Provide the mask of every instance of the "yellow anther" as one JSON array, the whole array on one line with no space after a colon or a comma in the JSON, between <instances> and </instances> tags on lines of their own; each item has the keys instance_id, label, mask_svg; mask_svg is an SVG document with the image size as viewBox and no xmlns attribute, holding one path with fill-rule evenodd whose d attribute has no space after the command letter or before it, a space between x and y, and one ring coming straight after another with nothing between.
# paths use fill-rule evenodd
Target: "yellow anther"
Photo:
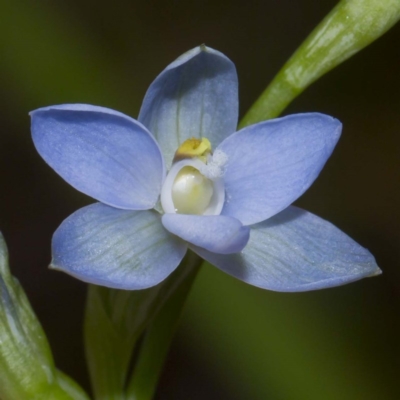
<instances>
[{"instance_id":1,"label":"yellow anther","mask_svg":"<svg viewBox=\"0 0 400 400\"><path fill-rule=\"evenodd\" d=\"M182 143L175 153L174 162L179 161L183 159L190 158L198 158L202 161L206 163L207 157L211 152L211 145L210 141L206 138L196 139L198 138L191 138Z\"/></svg>"}]
</instances>

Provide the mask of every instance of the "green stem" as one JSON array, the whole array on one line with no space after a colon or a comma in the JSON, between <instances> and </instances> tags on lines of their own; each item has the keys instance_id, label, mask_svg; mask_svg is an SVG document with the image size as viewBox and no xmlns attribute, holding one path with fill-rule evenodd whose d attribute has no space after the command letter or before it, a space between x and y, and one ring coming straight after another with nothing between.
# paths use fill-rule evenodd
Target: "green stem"
<instances>
[{"instance_id":1,"label":"green stem","mask_svg":"<svg viewBox=\"0 0 400 400\"><path fill-rule=\"evenodd\" d=\"M400 19L400 0L342 0L337 5L312 32L283 67L267 88L249 110L240 123L240 127L242 127L276 117L304 90L323 75L374 41L392 27Z\"/></svg>"},{"instance_id":2,"label":"green stem","mask_svg":"<svg viewBox=\"0 0 400 400\"><path fill-rule=\"evenodd\" d=\"M200 257L189 251L188 254L182 263L180 267L192 269L185 279L167 301L147 330L139 354L135 367L127 388L126 400L150 400L153 398L166 356L178 324L185 302L198 271L203 261Z\"/></svg>"}]
</instances>

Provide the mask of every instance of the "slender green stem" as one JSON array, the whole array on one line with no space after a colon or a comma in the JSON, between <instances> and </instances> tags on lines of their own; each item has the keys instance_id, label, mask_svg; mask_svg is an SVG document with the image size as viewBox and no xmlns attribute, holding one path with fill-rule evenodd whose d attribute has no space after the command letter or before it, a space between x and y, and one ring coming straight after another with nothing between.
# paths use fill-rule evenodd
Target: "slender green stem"
<instances>
[{"instance_id":1,"label":"slender green stem","mask_svg":"<svg viewBox=\"0 0 400 400\"><path fill-rule=\"evenodd\" d=\"M249 110L240 123L240 127L242 127L276 117L304 90L323 75L374 41L392 27L400 19L400 0L342 0L337 5L312 32L283 67L267 88Z\"/></svg>"},{"instance_id":2,"label":"slender green stem","mask_svg":"<svg viewBox=\"0 0 400 400\"><path fill-rule=\"evenodd\" d=\"M179 321L185 302L198 271L203 260L192 252L189 253L180 267L191 269L190 273L186 276L184 280L167 301L147 330L144 340L141 347L137 362L127 388L126 400L151 400L155 392L158 380L160 376L165 359Z\"/></svg>"}]
</instances>

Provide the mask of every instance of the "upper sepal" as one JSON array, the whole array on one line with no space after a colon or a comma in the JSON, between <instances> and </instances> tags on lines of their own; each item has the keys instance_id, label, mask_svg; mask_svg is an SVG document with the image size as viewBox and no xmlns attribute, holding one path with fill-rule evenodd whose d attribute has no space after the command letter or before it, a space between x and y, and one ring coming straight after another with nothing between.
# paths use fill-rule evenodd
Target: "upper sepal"
<instances>
[{"instance_id":1,"label":"upper sepal","mask_svg":"<svg viewBox=\"0 0 400 400\"><path fill-rule=\"evenodd\" d=\"M235 66L225 55L204 45L195 48L185 53L167 67L156 78L147 90L139 115L139 119L153 134L162 149L168 169L171 164L176 150L185 140L192 137L199 138L206 137L210 140L213 147L217 146L221 141L236 130L238 115L238 80Z\"/></svg>"}]
</instances>

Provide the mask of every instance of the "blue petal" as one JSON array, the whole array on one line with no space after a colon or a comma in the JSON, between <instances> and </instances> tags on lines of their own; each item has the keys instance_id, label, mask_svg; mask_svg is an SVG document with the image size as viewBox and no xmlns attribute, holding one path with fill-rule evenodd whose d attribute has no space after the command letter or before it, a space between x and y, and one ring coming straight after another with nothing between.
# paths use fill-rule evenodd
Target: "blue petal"
<instances>
[{"instance_id":1,"label":"blue petal","mask_svg":"<svg viewBox=\"0 0 400 400\"><path fill-rule=\"evenodd\" d=\"M125 209L149 209L154 206L159 195L165 172L161 152L153 137L142 124L123 114L106 108L80 104L46 107L32 112L32 134L35 146L40 154L51 167L69 183L82 192L106 204Z\"/></svg>"},{"instance_id":2,"label":"blue petal","mask_svg":"<svg viewBox=\"0 0 400 400\"><path fill-rule=\"evenodd\" d=\"M170 166L175 152L181 143L187 139L194 137L199 138L205 136L210 140L213 146L217 146L224 138L233 133L236 129L238 117L238 84L235 66L228 58L221 53L203 45L195 48L184 54L166 68L155 80L150 86L145 96L139 116L139 120L149 129L158 141L165 157L167 166Z\"/></svg>"},{"instance_id":3,"label":"blue petal","mask_svg":"<svg viewBox=\"0 0 400 400\"><path fill-rule=\"evenodd\" d=\"M113 288L133 290L147 288L158 284L174 271L182 259L186 251L186 245L165 230L161 223L160 215L154 211L132 211L116 209L99 203L78 210L64 221L53 235L52 250L53 257L51 267L65 272L83 281Z\"/></svg>"},{"instance_id":4,"label":"blue petal","mask_svg":"<svg viewBox=\"0 0 400 400\"><path fill-rule=\"evenodd\" d=\"M376 275L381 272L369 251L362 247L332 224L310 213L295 207L289 207L285 211L266 221L251 227L250 239L244 250L239 254L224 256L214 254L199 248L194 249L199 255L225 272L245 282L258 287L271 290L289 292L313 290L342 285L366 277Z\"/></svg>"},{"instance_id":5,"label":"blue petal","mask_svg":"<svg viewBox=\"0 0 400 400\"><path fill-rule=\"evenodd\" d=\"M341 124L337 119L321 114L312 113L294 115L261 123L245 128L228 138L217 148L228 156L224 178L226 193L226 201L222 214L232 216L240 220L245 225L253 224L264 220L283 210L305 192L317 177L333 150L339 138L341 131Z\"/></svg>"},{"instance_id":6,"label":"blue petal","mask_svg":"<svg viewBox=\"0 0 400 400\"><path fill-rule=\"evenodd\" d=\"M201 247L214 253L225 254L237 253L241 251L249 240L249 228L244 226L236 219L229 217L217 215L218 216L205 216L177 214L164 214L162 218L162 222L165 228L182 239L196 246Z\"/></svg>"}]
</instances>

